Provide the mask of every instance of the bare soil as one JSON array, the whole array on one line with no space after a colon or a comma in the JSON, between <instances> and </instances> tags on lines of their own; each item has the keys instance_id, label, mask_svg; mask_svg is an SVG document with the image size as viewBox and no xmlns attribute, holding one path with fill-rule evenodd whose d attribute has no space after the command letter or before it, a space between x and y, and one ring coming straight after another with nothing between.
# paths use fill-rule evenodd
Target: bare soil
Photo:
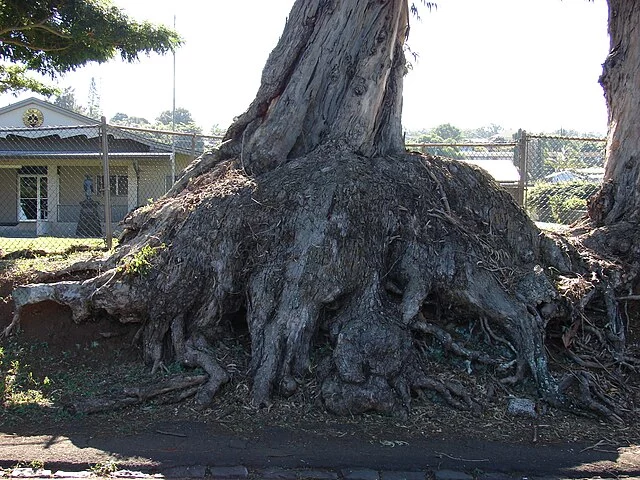
<instances>
[{"instance_id":1,"label":"bare soil","mask_svg":"<svg viewBox=\"0 0 640 480\"><path fill-rule=\"evenodd\" d=\"M242 374L249 360L245 345L230 338L225 360L226 366L235 377L209 408L196 410L189 399L177 405L164 405L152 402L147 405L129 408L114 414L99 414L82 417L82 423L87 429L98 425L102 432L140 432L154 422L168 417L207 422L213 420L237 433L266 425L305 429L305 425L321 424L329 431L336 425L375 440L381 431L452 437L460 436L504 442L547 443L574 441L596 442L604 439L616 444L634 444L640 442L640 430L636 423L621 427L596 419L584 418L552 409L545 412L536 420L507 414L507 391L495 391L496 400L481 413L459 411L439 402L437 398L416 400L410 416L406 419L377 415L360 415L353 417L338 417L325 413L314 397L313 388L303 389L305 393L285 399L279 398L269 408L255 409L249 404L248 389ZM79 384L83 378L91 389L61 392L58 403L51 406L52 410L64 409L65 403L89 394L100 395L116 393L119 389L157 381L157 375L152 376L142 362L138 348L131 344L136 329L105 318L77 325L72 322L67 308L52 302L44 302L24 310L20 332L9 341L14 345L30 350L28 368L36 379L77 376ZM61 414L41 416L39 410L29 408L25 412L4 410L3 424L22 434L34 434L65 423L77 424L80 419ZM9 324L11 306L8 302L1 305L0 329ZM0 294L6 296L11 286L6 280L0 287ZM462 370L458 381L468 384L467 374ZM168 376L180 372L171 370L171 366L159 376Z\"/></svg>"}]
</instances>

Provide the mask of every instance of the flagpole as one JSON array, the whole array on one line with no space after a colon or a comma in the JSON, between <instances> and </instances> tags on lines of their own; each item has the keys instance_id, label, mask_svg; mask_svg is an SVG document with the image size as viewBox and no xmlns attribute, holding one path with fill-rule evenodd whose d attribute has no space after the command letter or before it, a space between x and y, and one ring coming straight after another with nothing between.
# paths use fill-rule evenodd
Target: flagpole
<instances>
[{"instance_id":1,"label":"flagpole","mask_svg":"<svg viewBox=\"0 0 640 480\"><path fill-rule=\"evenodd\" d=\"M175 48L173 51L173 81L172 94L173 98L172 105L172 131L175 131L175 123L176 101L176 59ZM176 154L175 149L175 134L172 137L171 170L171 184L172 186L176 179L176 163L175 158ZM174 13L173 22L173 27L175 32L176 24L176 16Z\"/></svg>"}]
</instances>

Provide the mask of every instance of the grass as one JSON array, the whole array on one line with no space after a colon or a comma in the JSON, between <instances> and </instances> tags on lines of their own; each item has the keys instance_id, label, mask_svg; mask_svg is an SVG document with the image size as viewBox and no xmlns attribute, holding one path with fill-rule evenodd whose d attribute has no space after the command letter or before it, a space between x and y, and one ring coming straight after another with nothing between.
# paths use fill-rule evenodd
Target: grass
<instances>
[{"instance_id":1,"label":"grass","mask_svg":"<svg viewBox=\"0 0 640 480\"><path fill-rule=\"evenodd\" d=\"M41 376L34 372L28 360L34 353L34 347L41 352L47 347L32 345L28 348L15 342L6 342L6 344L0 347L0 400L4 409L10 409L21 413L32 407L50 407L53 403L51 397L52 383L48 375Z\"/></svg>"},{"instance_id":2,"label":"grass","mask_svg":"<svg viewBox=\"0 0 640 480\"><path fill-rule=\"evenodd\" d=\"M91 472L98 476L105 477L103 476L108 476L118 470L117 464L114 461L110 460L105 462L96 464L90 467Z\"/></svg>"},{"instance_id":3,"label":"grass","mask_svg":"<svg viewBox=\"0 0 640 480\"><path fill-rule=\"evenodd\" d=\"M150 245L146 245L135 254L135 255L125 258L123 262L119 265L118 269L128 276L144 276L150 271L153 266L152 263L152 259L156 256L158 252L166 248L164 243L157 247L151 247Z\"/></svg>"},{"instance_id":4,"label":"grass","mask_svg":"<svg viewBox=\"0 0 640 480\"><path fill-rule=\"evenodd\" d=\"M22 258L14 260L4 260L0 259L0 282L14 280L18 283L28 283L34 280L40 272L51 272L60 270L78 261L87 260L99 253L96 249L86 252L64 253L39 256L32 258ZM4 300L0 295L0 301Z\"/></svg>"},{"instance_id":5,"label":"grass","mask_svg":"<svg viewBox=\"0 0 640 480\"><path fill-rule=\"evenodd\" d=\"M4 237L0 237L0 252L7 254L17 251L25 250L28 251L42 251L50 254L63 253L71 248L75 248L79 246L86 246L93 249L105 248L105 240L101 238L73 238L51 237L20 238Z\"/></svg>"},{"instance_id":6,"label":"grass","mask_svg":"<svg viewBox=\"0 0 640 480\"><path fill-rule=\"evenodd\" d=\"M75 262L84 258L82 253L78 253L71 255L59 254L42 256L27 259L7 260L0 260L0 280L8 280L15 279L20 283L29 283L40 272L55 271L66 267Z\"/></svg>"},{"instance_id":7,"label":"grass","mask_svg":"<svg viewBox=\"0 0 640 480\"><path fill-rule=\"evenodd\" d=\"M120 349L111 350L105 347L99 351L90 344L75 346L63 351L40 341L35 342L17 338L3 340L0 346L0 425L16 425L28 419L32 421L64 421L69 415L64 406L68 400L103 394L112 390L119 390L127 386L135 385L150 377L142 362L124 358Z\"/></svg>"}]
</instances>

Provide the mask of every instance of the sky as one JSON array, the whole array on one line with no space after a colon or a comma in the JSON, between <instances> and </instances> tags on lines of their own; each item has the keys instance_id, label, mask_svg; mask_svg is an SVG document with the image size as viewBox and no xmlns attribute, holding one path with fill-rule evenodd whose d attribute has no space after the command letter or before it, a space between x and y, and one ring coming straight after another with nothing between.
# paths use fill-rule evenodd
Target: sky
<instances>
[{"instance_id":1,"label":"sky","mask_svg":"<svg viewBox=\"0 0 640 480\"><path fill-rule=\"evenodd\" d=\"M408 130L417 130L447 123L463 128L472 128L495 123L510 130L521 128L534 133L555 131L561 128L601 134L606 133L607 113L602 89L598 82L609 47L607 32L607 4L604 0L438 0L437 10L420 9L420 20L412 19L409 46L418 56L404 82L403 126ZM188 109L206 134L214 124L224 128L249 106L259 86L262 67L281 34L293 0L179 0L113 0L135 20L147 20L172 26L173 22L186 43L176 53L176 106ZM59 87L73 86L79 103L86 105L91 78L95 78L100 93L102 110L107 119L120 112L153 120L163 111L172 109L174 57L154 54L130 65L119 60L86 66L57 80ZM16 97L0 94L0 106L31 96L27 93Z\"/></svg>"}]
</instances>

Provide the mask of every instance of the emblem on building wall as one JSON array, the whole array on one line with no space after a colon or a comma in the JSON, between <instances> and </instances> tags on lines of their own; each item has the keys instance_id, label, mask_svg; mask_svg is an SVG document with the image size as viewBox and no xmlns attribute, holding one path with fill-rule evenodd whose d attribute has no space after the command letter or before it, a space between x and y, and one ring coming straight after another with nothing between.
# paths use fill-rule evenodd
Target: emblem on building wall
<instances>
[{"instance_id":1,"label":"emblem on building wall","mask_svg":"<svg viewBox=\"0 0 640 480\"><path fill-rule=\"evenodd\" d=\"M43 112L36 108L29 108L24 112L23 117L23 121L24 125L29 127L33 127L33 128L42 126L44 119Z\"/></svg>"}]
</instances>

